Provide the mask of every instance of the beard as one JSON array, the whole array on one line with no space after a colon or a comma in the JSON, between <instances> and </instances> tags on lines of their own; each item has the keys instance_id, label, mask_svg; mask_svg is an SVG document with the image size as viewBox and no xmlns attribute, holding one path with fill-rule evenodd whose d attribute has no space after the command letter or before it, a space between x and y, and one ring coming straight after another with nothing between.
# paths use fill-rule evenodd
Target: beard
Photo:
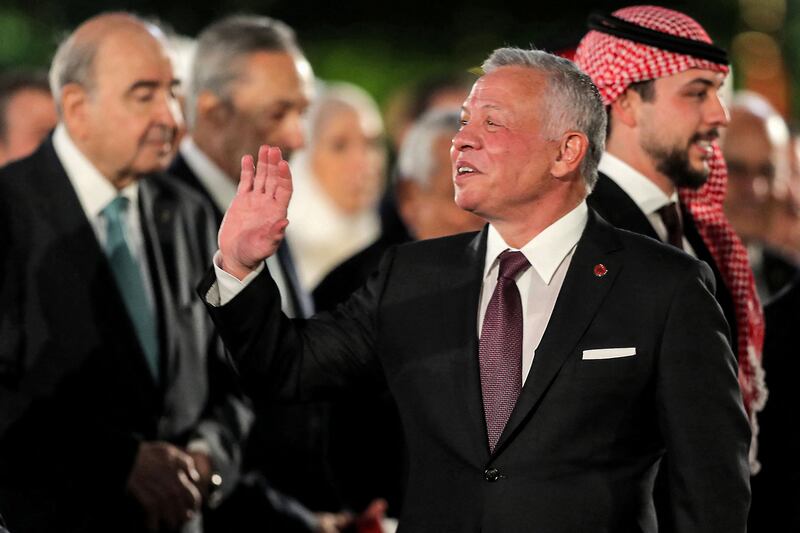
<instances>
[{"instance_id":1,"label":"beard","mask_svg":"<svg viewBox=\"0 0 800 533\"><path fill-rule=\"evenodd\" d=\"M703 134L698 133L692 136L686 146L682 147L676 145L670 146L658 145L654 143L647 143L642 146L645 152L656 162L655 166L658 171L669 178L676 187L684 187L697 190L705 184L710 173L710 168L704 165L699 169L694 168L689 160L689 148L693 143L703 140L715 140L718 136L717 130L713 130Z\"/></svg>"}]
</instances>

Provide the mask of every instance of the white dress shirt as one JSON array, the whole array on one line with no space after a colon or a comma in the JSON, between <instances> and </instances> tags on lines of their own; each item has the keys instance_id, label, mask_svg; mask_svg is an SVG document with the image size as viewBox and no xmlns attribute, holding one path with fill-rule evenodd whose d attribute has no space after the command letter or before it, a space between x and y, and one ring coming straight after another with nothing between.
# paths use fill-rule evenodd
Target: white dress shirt
<instances>
[{"instance_id":1,"label":"white dress shirt","mask_svg":"<svg viewBox=\"0 0 800 533\"><path fill-rule=\"evenodd\" d=\"M139 188L137 180L119 191L97 169L75 145L64 125L59 123L53 135L53 145L58 158L66 173L77 195L84 212L94 231L100 245L104 250L107 239L107 220L102 214L102 210L118 195L124 196L130 201L124 215L124 237L132 255L139 267L148 302L153 316L158 316L154 301L153 284L148 266L146 250L140 217L139 202Z\"/></svg>"},{"instance_id":2,"label":"white dress shirt","mask_svg":"<svg viewBox=\"0 0 800 533\"><path fill-rule=\"evenodd\" d=\"M536 350L543 336L548 324L577 244L588 221L588 209L585 201L540 233L520 249L513 248L507 244L493 226L489 225L484 272L478 315L478 333L480 337L484 318L489 302L497 284L499 268L499 254L508 249L522 252L531 264L516 280L522 303L523 327L522 379L524 384L533 362Z\"/></svg>"},{"instance_id":3,"label":"white dress shirt","mask_svg":"<svg viewBox=\"0 0 800 533\"><path fill-rule=\"evenodd\" d=\"M677 191L668 196L656 185L651 180L617 157L605 151L599 163L598 170L609 177L613 181L629 196L645 215L662 242L668 242L668 232L658 211L661 207L674 202L678 207L678 214L681 220L683 216ZM693 256L697 256L684 234L683 239L683 250Z\"/></svg>"},{"instance_id":4,"label":"white dress shirt","mask_svg":"<svg viewBox=\"0 0 800 533\"><path fill-rule=\"evenodd\" d=\"M219 166L212 161L196 144L190 136L186 136L179 145L179 150L187 165L208 192L217 208L224 214L237 193L237 182L232 181ZM266 263L272 277L275 281L281 295L282 309L288 316L293 317L297 314L293 304L287 280L276 254L267 259Z\"/></svg>"}]
</instances>

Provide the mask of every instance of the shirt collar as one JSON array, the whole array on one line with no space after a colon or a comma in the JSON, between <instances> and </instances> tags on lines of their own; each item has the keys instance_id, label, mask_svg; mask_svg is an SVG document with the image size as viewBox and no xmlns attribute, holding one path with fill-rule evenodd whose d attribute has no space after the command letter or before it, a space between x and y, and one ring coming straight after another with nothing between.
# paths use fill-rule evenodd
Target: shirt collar
<instances>
[{"instance_id":1,"label":"shirt collar","mask_svg":"<svg viewBox=\"0 0 800 533\"><path fill-rule=\"evenodd\" d=\"M53 135L53 144L57 155L77 195L87 217L94 219L98 217L103 209L118 195L126 196L129 200L132 207L138 206L138 182L134 181L119 192L108 179L104 177L75 144L63 123L59 123Z\"/></svg>"},{"instance_id":2,"label":"shirt collar","mask_svg":"<svg viewBox=\"0 0 800 533\"><path fill-rule=\"evenodd\" d=\"M617 157L605 151L599 163L598 170L606 175L620 187L634 202L646 216L653 214L662 207L673 202L677 204L679 200L676 190L671 196L667 196L660 188L644 175Z\"/></svg>"},{"instance_id":3,"label":"shirt collar","mask_svg":"<svg viewBox=\"0 0 800 533\"><path fill-rule=\"evenodd\" d=\"M186 136L182 141L179 147L180 152L189 167L207 191L220 211L225 212L235 196L237 189L237 184L228 177L226 173L199 148L190 136Z\"/></svg>"},{"instance_id":4,"label":"shirt collar","mask_svg":"<svg viewBox=\"0 0 800 533\"><path fill-rule=\"evenodd\" d=\"M542 280L549 285L555 273L559 266L578 242L588 221L588 206L584 200L578 206L542 231L520 249ZM488 277L494 266L498 261L498 256L507 249L517 250L507 244L497 230L490 224L488 231L486 256L484 272L484 280Z\"/></svg>"}]
</instances>

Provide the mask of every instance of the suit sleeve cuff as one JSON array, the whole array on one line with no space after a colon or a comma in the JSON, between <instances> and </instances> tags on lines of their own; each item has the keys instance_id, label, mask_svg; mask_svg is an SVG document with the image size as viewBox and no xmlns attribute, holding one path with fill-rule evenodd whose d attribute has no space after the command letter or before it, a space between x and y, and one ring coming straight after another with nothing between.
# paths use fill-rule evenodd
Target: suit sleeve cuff
<instances>
[{"instance_id":1,"label":"suit sleeve cuff","mask_svg":"<svg viewBox=\"0 0 800 533\"><path fill-rule=\"evenodd\" d=\"M215 307L220 307L225 305L232 300L258 276L262 272L265 267L264 261L253 271L242 280L238 279L224 270L220 266L220 253L218 250L213 257L213 265L216 277L216 282L211 285L206 295L206 299L209 304Z\"/></svg>"}]
</instances>

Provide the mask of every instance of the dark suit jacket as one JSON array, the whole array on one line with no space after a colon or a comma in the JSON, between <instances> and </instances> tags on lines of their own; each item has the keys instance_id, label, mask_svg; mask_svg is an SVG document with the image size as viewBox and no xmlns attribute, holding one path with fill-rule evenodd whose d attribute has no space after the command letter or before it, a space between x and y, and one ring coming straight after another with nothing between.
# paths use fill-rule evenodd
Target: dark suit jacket
<instances>
[{"instance_id":1,"label":"dark suit jacket","mask_svg":"<svg viewBox=\"0 0 800 533\"><path fill-rule=\"evenodd\" d=\"M140 441L166 440L182 446L196 438L205 438L217 465L227 475L235 472L247 421L234 377L222 358L221 345L192 289L215 248L214 222L208 205L193 192L156 174L140 181L140 214L159 320L161 367L159 383L152 378L104 254L49 139L32 156L0 169L0 406L0 504L10 529L18 533L54 531L141 531L140 509L126 492L126 484Z\"/></svg>"},{"instance_id":2,"label":"dark suit jacket","mask_svg":"<svg viewBox=\"0 0 800 533\"><path fill-rule=\"evenodd\" d=\"M264 273L225 307L208 307L251 392L264 395L313 396L386 381L398 404L409 451L410 473L399 529L403 532L654 532L656 528L651 488L660 456L670 453L672 522L679 532L744 532L749 499L747 454L750 434L738 387L735 359L727 342L726 325L713 296L714 279L706 265L661 244L611 227L593 214L575 252L551 318L518 401L493 455L489 453L481 400L476 319L486 245L486 232L407 244L387 253L378 274L336 311L307 321L291 321L280 315L276 287ZM582 360L584 349L635 347L636 356L601 360ZM214 279L210 273L198 291L206 297ZM601 263L608 273L599 277L592 272Z\"/></svg>"},{"instance_id":3,"label":"dark suit jacket","mask_svg":"<svg viewBox=\"0 0 800 533\"><path fill-rule=\"evenodd\" d=\"M596 210L600 216L616 227L644 235L659 241L659 237L645 215L632 199L611 179L600 172L598 180L591 194L587 199L589 206ZM731 341L733 353L736 354L738 341L735 308L730 290L725 283L715 262L697 229L690 213L682 206L682 218L685 237L691 245L700 260L704 261L711 267L716 283L716 298L722 308L731 331Z\"/></svg>"},{"instance_id":4,"label":"dark suit jacket","mask_svg":"<svg viewBox=\"0 0 800 533\"><path fill-rule=\"evenodd\" d=\"M800 441L800 429L797 423L800 401L797 389L797 381L800 374L800 359L798 352L797 330L800 325L800 279L796 279L794 283L765 307L766 332L763 361L769 397L764 409L758 414L759 430L759 440L758 459L761 464L761 471L752 478L753 504L749 522L749 532L760 533L775 531L800 531Z\"/></svg>"},{"instance_id":5,"label":"dark suit jacket","mask_svg":"<svg viewBox=\"0 0 800 533\"><path fill-rule=\"evenodd\" d=\"M405 447L403 441L401 424L395 403L388 391L382 391L379 396L356 394L347 401L337 401L332 406L330 420L330 465L340 498L351 509L364 509L373 499L382 498L388 502L387 514L398 517L402 508L402 496L405 480ZM384 234L376 241L338 266L327 275L313 292L314 303L316 311L330 311L343 302L357 289L362 286L373 272L377 270L384 252L398 242L392 242L392 237Z\"/></svg>"},{"instance_id":6,"label":"dark suit jacket","mask_svg":"<svg viewBox=\"0 0 800 533\"><path fill-rule=\"evenodd\" d=\"M246 449L244 464L246 469L259 471L277 488L290 494L315 510L339 510L341 502L333 485L332 475L327 463L329 455L329 422L330 404L321 402L288 405L284 403L267 402L255 405L256 416ZM302 300L311 301L303 293L294 269L288 243L284 241L278 251L278 257L294 310L310 311ZM219 209L208 191L179 152L169 168L169 172L190 187L196 190L211 202L219 227L224 215Z\"/></svg>"}]
</instances>

